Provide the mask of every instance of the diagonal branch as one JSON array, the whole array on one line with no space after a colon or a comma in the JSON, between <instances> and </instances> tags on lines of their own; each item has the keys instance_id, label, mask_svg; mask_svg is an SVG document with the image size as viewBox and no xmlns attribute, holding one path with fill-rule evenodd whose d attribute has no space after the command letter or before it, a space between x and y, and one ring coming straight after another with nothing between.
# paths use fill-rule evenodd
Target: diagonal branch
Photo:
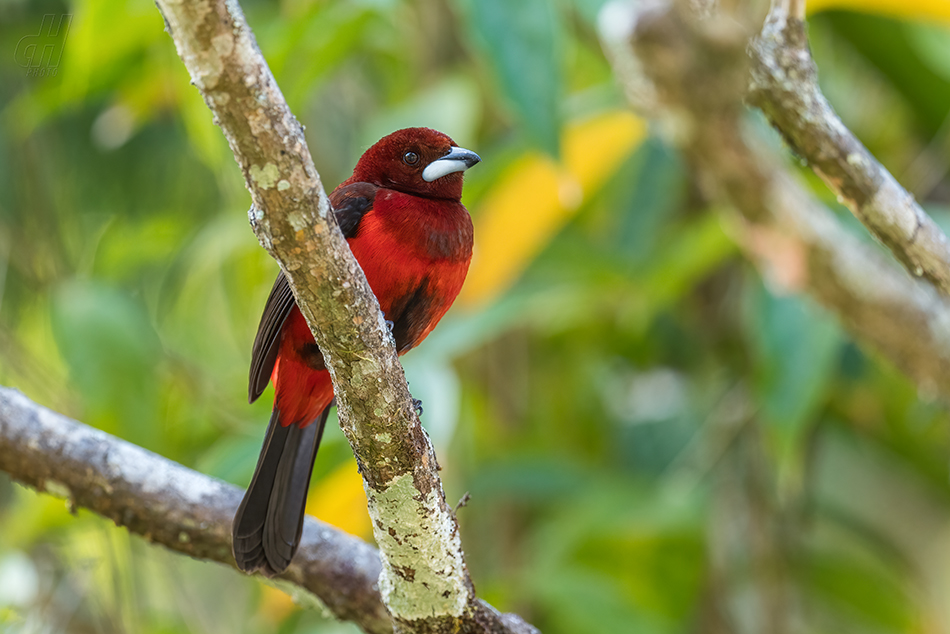
<instances>
[{"instance_id":1,"label":"diagonal branch","mask_svg":"<svg viewBox=\"0 0 950 634\"><path fill-rule=\"evenodd\" d=\"M912 274L930 281L945 295L950 295L950 243L943 232L914 199L843 124L822 93L817 81L817 69L809 51L804 16L791 14L780 4L775 4L760 35L753 39L750 49L752 81L748 101L760 108L794 151L804 159L876 238L881 241Z\"/></svg>"},{"instance_id":2,"label":"diagonal branch","mask_svg":"<svg viewBox=\"0 0 950 634\"><path fill-rule=\"evenodd\" d=\"M66 499L71 507L84 507L109 519L152 542L189 556L234 566L230 545L230 522L243 494L240 489L189 469L146 450L37 405L14 389L0 387L0 469L24 484ZM336 618L353 621L369 634L392 634L394 624L381 600L377 580L381 567L378 551L366 543L308 516L299 552L288 570L280 578L316 597ZM477 604L487 632L530 634L537 631L514 615L500 614L482 601Z\"/></svg>"},{"instance_id":3,"label":"diagonal branch","mask_svg":"<svg viewBox=\"0 0 950 634\"><path fill-rule=\"evenodd\" d=\"M749 63L746 48L750 34L741 26L743 20L721 15L700 21L684 3L654 2L634 10L614 11L610 29L603 29L604 44L621 84L635 86L648 83L657 103L653 110L695 171L710 198L727 202L739 215L727 218L741 247L773 283L788 290L807 292L833 311L859 339L871 345L918 383L926 392L950 396L950 303L928 284L911 279L849 233L835 220L834 215L790 176L785 160L748 134L742 100L748 84ZM625 69L641 69L642 76L628 76ZM626 19L626 29L616 21Z\"/></svg>"},{"instance_id":4,"label":"diagonal branch","mask_svg":"<svg viewBox=\"0 0 950 634\"><path fill-rule=\"evenodd\" d=\"M400 632L482 631L496 617L477 601L465 563L455 515L445 501L434 450L413 409L405 377L374 295L331 215L329 203L309 153L300 125L291 113L255 41L236 0L156 0L180 56L229 143L252 197L250 221L260 242L281 265L325 359L335 387L341 424L356 456L367 493L368 505L383 563L379 581L382 597Z\"/></svg>"}]
</instances>

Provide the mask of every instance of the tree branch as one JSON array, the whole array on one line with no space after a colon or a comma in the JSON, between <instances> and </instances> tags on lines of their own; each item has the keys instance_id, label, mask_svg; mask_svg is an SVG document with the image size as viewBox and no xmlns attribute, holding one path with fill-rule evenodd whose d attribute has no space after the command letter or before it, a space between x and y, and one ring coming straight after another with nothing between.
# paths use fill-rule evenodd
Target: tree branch
<instances>
[{"instance_id":1,"label":"tree branch","mask_svg":"<svg viewBox=\"0 0 950 634\"><path fill-rule=\"evenodd\" d=\"M342 428L354 450L367 493L369 510L383 563L379 579L380 593L400 632L482 631L494 616L475 600L474 589L465 564L455 515L445 501L434 450L414 411L404 374L377 302L332 216L330 207L298 122L293 116L261 54L236 0L155 0L181 58L223 132L242 171L253 201L249 218L259 240L286 272L299 306L320 347L334 383Z\"/></svg>"},{"instance_id":2,"label":"tree branch","mask_svg":"<svg viewBox=\"0 0 950 634\"><path fill-rule=\"evenodd\" d=\"M760 108L794 151L804 159L876 238L880 240L913 275L927 279L945 295L950 295L950 245L946 236L914 199L843 124L822 93L817 80L817 69L809 51L804 16L789 12L779 3L770 12L760 35L753 39L751 48L751 87L748 97L750 103Z\"/></svg>"},{"instance_id":3,"label":"tree branch","mask_svg":"<svg viewBox=\"0 0 950 634\"><path fill-rule=\"evenodd\" d=\"M189 469L142 448L75 421L36 404L14 389L0 386L0 469L26 485L66 499L70 507L84 507L113 521L151 542L190 556L234 566L230 545L230 522L244 493L238 488ZM336 618L353 621L369 634L392 634L393 622L381 600L377 579L381 568L378 551L360 540L313 518L307 516L301 545L289 569L280 578L316 597ZM501 614L479 600L478 611L486 632L530 634L538 632L515 615Z\"/></svg>"},{"instance_id":4,"label":"tree branch","mask_svg":"<svg viewBox=\"0 0 950 634\"><path fill-rule=\"evenodd\" d=\"M0 386L0 469L27 485L67 499L70 505L88 508L152 542L193 557L234 565L230 547L230 524L243 492L238 488L186 468L139 447L82 424L33 403L16 390ZM374 586L380 569L378 553L364 542L308 516L300 549L288 571L282 577L316 595L336 617L354 621L367 632L392 633L392 623Z\"/></svg>"},{"instance_id":5,"label":"tree branch","mask_svg":"<svg viewBox=\"0 0 950 634\"><path fill-rule=\"evenodd\" d=\"M741 24L751 22L748 16L722 16L700 21L684 4L654 3L629 12L625 30L615 22L621 13L614 8L613 26L601 34L620 82L633 85L650 84L656 97L661 124L697 173L698 180L711 198L729 203L740 215L728 217L738 243L772 283L788 290L806 291L833 311L859 339L873 346L930 393L950 394L950 304L929 285L909 278L841 227L832 214L788 174L786 163L753 137L744 124L745 114L742 99L748 85L749 62L746 49L750 34ZM646 77L629 77L622 70L639 67ZM635 60L618 61L625 56Z\"/></svg>"}]
</instances>

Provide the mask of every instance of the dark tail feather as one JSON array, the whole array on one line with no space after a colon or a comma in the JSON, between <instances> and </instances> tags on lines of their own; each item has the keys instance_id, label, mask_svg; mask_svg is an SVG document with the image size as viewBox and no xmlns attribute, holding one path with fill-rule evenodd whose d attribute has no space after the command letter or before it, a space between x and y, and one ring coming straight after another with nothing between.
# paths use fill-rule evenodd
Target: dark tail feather
<instances>
[{"instance_id":1,"label":"dark tail feather","mask_svg":"<svg viewBox=\"0 0 950 634\"><path fill-rule=\"evenodd\" d=\"M249 573L261 567L264 576L276 576L287 568L299 544L302 531L307 492L315 458L329 411L328 405L315 423L302 428L294 424L284 427L280 425L278 410L274 410L268 427L260 457L253 478L232 523L232 549L238 568Z\"/></svg>"}]
</instances>

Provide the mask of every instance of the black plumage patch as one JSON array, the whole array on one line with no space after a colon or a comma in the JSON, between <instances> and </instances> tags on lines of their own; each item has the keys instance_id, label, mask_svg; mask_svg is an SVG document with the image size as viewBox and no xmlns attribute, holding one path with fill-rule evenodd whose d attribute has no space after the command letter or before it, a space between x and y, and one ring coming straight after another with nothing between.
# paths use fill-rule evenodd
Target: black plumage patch
<instances>
[{"instance_id":1,"label":"black plumage patch","mask_svg":"<svg viewBox=\"0 0 950 634\"><path fill-rule=\"evenodd\" d=\"M308 366L313 370L318 371L326 369L324 358L322 352L317 344L315 342L305 344L298 349L298 353Z\"/></svg>"},{"instance_id":2,"label":"black plumage patch","mask_svg":"<svg viewBox=\"0 0 950 634\"><path fill-rule=\"evenodd\" d=\"M358 233L359 225L364 215L372 208L378 188L370 183L358 182L336 189L330 196L330 201L337 221L343 234L347 239L355 237Z\"/></svg>"},{"instance_id":3,"label":"black plumage patch","mask_svg":"<svg viewBox=\"0 0 950 634\"><path fill-rule=\"evenodd\" d=\"M254 476L235 515L232 525L232 551L238 567L248 573L258 569L267 577L272 577L287 568L300 542L305 512L307 493L315 459L330 408L328 405L314 423L303 427L296 425L281 426L279 422L279 409L274 409Z\"/></svg>"},{"instance_id":4,"label":"black plumage patch","mask_svg":"<svg viewBox=\"0 0 950 634\"><path fill-rule=\"evenodd\" d=\"M432 310L432 294L429 289L429 278L425 278L412 294L407 296L401 306L392 307L389 315L394 323L392 331L398 353L402 354L415 346L419 341L426 327L429 323Z\"/></svg>"},{"instance_id":5,"label":"black plumage patch","mask_svg":"<svg viewBox=\"0 0 950 634\"><path fill-rule=\"evenodd\" d=\"M280 271L266 303L252 349L249 380L249 402L253 403L267 387L279 350L281 328L295 305L295 299L283 271Z\"/></svg>"}]
</instances>

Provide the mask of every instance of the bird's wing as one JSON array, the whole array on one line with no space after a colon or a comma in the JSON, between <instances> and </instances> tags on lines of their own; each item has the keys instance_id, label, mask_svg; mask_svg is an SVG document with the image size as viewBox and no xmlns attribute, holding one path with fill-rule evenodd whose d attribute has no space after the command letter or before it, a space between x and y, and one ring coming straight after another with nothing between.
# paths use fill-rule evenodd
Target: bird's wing
<instances>
[{"instance_id":1,"label":"bird's wing","mask_svg":"<svg viewBox=\"0 0 950 634\"><path fill-rule=\"evenodd\" d=\"M295 305L295 299L283 271L280 271L266 303L252 349L249 379L249 402L253 403L263 393L269 381L279 350L281 328ZM345 238L356 237L361 219L372 207L378 187L369 183L357 182L334 190L329 197L337 221Z\"/></svg>"},{"instance_id":2,"label":"bird's wing","mask_svg":"<svg viewBox=\"0 0 950 634\"><path fill-rule=\"evenodd\" d=\"M376 185L364 182L357 182L335 189L329 196L330 202L335 214L336 219L345 238L350 239L357 235L362 218L372 208L378 188Z\"/></svg>"},{"instance_id":3,"label":"bird's wing","mask_svg":"<svg viewBox=\"0 0 950 634\"><path fill-rule=\"evenodd\" d=\"M393 322L392 332L398 353L403 354L418 344L428 332L433 321L433 314L437 308L434 304L434 295L427 278L423 278L417 287L412 293L405 296L400 304L392 307L390 311Z\"/></svg>"},{"instance_id":4,"label":"bird's wing","mask_svg":"<svg viewBox=\"0 0 950 634\"><path fill-rule=\"evenodd\" d=\"M280 271L266 303L252 349L249 382L249 402L253 403L266 388L278 354L281 328L295 305L295 299L284 273Z\"/></svg>"}]
</instances>

